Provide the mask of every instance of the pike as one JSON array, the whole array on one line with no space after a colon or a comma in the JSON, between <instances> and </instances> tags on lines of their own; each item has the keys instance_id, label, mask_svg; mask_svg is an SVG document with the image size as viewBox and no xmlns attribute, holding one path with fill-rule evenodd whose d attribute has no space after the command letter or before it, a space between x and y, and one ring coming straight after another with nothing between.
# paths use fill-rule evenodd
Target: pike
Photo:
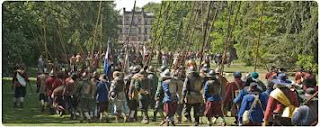
<instances>
[{"instance_id":1,"label":"pike","mask_svg":"<svg viewBox=\"0 0 320 127\"><path fill-rule=\"evenodd\" d=\"M129 39L131 31L131 28L133 24L133 20L135 12L136 2L136 0L135 0L134 5L132 12L131 23L129 27L128 36L126 39L127 43L126 41L125 50L126 55L128 55L128 44L129 46L128 42L129 44ZM124 64L125 65L127 65L129 61L128 60L128 59L125 59ZM126 66L122 66L122 70L124 71L127 70ZM125 57L127 58L127 56Z\"/></svg>"}]
</instances>

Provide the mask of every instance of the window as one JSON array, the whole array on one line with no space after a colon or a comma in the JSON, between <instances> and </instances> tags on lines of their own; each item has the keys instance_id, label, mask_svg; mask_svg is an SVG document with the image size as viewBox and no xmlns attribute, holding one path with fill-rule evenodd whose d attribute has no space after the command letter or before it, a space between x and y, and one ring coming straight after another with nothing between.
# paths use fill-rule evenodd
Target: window
<instances>
[{"instance_id":1,"label":"window","mask_svg":"<svg viewBox=\"0 0 320 127\"><path fill-rule=\"evenodd\" d=\"M139 17L138 22L138 24L142 24L142 20L141 17Z\"/></svg>"},{"instance_id":2,"label":"window","mask_svg":"<svg viewBox=\"0 0 320 127\"><path fill-rule=\"evenodd\" d=\"M141 34L141 28L138 28L138 33Z\"/></svg>"},{"instance_id":3,"label":"window","mask_svg":"<svg viewBox=\"0 0 320 127\"><path fill-rule=\"evenodd\" d=\"M141 37L138 37L138 41L141 41Z\"/></svg>"},{"instance_id":4,"label":"window","mask_svg":"<svg viewBox=\"0 0 320 127\"><path fill-rule=\"evenodd\" d=\"M126 28L125 33L126 34L128 34L129 30L129 28Z\"/></svg>"},{"instance_id":5,"label":"window","mask_svg":"<svg viewBox=\"0 0 320 127\"><path fill-rule=\"evenodd\" d=\"M148 34L148 30L147 32L148 29L146 27L144 33L147 34Z\"/></svg>"}]
</instances>

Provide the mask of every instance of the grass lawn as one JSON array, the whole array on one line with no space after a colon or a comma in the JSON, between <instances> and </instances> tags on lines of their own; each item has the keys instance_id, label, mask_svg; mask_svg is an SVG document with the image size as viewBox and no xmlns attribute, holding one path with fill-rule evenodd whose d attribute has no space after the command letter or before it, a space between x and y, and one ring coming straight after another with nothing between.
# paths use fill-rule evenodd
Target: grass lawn
<instances>
[{"instance_id":1,"label":"grass lawn","mask_svg":"<svg viewBox=\"0 0 320 127\"><path fill-rule=\"evenodd\" d=\"M31 72L29 73L31 82L32 90L33 88L33 94L28 86L27 91L27 95L25 99L24 108L22 109L12 108L13 104L12 100L14 92L11 88L11 78L5 77L2 78L2 90L3 88L2 94L3 106L2 108L3 116L2 120L4 125L9 126L24 126L22 125L31 126L141 126L145 125L139 122L131 123L116 123L112 120L111 123L81 123L77 120L69 120L70 115L66 115L62 118L57 115L49 115L48 113L44 113L40 112L40 103L38 100L38 96L35 92L36 88L35 81L35 74L36 68L29 68ZM225 67L225 71L238 71L240 70L244 72L252 72L254 67L246 67L241 64L234 64L229 67ZM259 78L263 80L264 76L267 71L264 69L257 69L260 75ZM232 125L235 119L231 117L226 117L227 125ZM157 122L151 122L146 125L152 126L158 126L160 117ZM232 73L227 73L226 76L229 81L232 81L233 79ZM207 121L205 117L201 117L202 125L206 125ZM193 124L189 123L184 123L180 125L188 126ZM149 117L153 116L153 112L149 110ZM213 64L212 69L216 68ZM110 117L115 118L111 114ZM217 123L222 120L220 118Z\"/></svg>"},{"instance_id":2,"label":"grass lawn","mask_svg":"<svg viewBox=\"0 0 320 127\"><path fill-rule=\"evenodd\" d=\"M57 115L51 115L46 112L42 113L40 110L40 103L38 100L38 96L35 92L36 89L35 80L31 80L32 89L34 93L33 94L28 86L27 89L27 95L25 99L24 108L13 108L12 98L14 93L11 87L11 78L3 78L2 81L3 85L2 86L3 91L2 92L3 106L2 108L3 116L2 120L4 125L9 126L139 126L146 125L139 122L129 123L116 123L111 120L111 123L81 123L77 120L69 120L70 115L66 115L62 118ZM147 126L158 126L160 122L160 117L157 122L150 122ZM228 125L231 125L234 119L230 117L226 119L228 120ZM153 116L153 112L149 110L149 116L151 117ZM193 125L190 123L184 123L180 125ZM204 126L206 121L203 117L202 120ZM111 119L114 119L114 116L110 115ZM221 119L217 120L220 121Z\"/></svg>"}]
</instances>

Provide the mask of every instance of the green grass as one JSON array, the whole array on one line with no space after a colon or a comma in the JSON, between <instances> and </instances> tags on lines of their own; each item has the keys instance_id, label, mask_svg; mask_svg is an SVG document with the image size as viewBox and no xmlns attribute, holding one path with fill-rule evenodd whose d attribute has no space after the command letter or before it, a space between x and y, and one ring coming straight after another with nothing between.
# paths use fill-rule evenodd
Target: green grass
<instances>
[{"instance_id":1,"label":"green grass","mask_svg":"<svg viewBox=\"0 0 320 127\"><path fill-rule=\"evenodd\" d=\"M49 115L48 113L44 113L40 112L40 103L38 100L38 95L35 93L31 93L30 88L27 88L27 95L25 99L24 108L22 109L16 109L12 108L13 106L12 100L13 96L13 91L11 88L11 78L7 77L2 77L2 90L3 88L2 94L3 106L2 108L3 116L2 120L4 125L9 126L141 126L146 125L139 122L129 123L116 123L112 120L111 123L81 123L77 120L69 120L70 115L65 115L62 119L57 115ZM241 70L242 72L252 72L254 67L247 67L237 63L231 65L231 67L225 66L225 71L237 71ZM36 68L29 68L30 72L29 73L33 92L35 92L36 88L35 82ZM264 81L264 76L267 71L264 69L257 69L260 75L259 77ZM230 117L226 117L227 125L232 125L234 118ZM158 126L160 118L159 117L157 122L150 122L147 126ZM230 81L234 80L233 79L232 73L227 73L226 78ZM205 117L201 117L202 125L206 125L207 121ZM153 116L153 112L149 110L149 117ZM188 126L193 124L189 123L183 123L182 125ZM215 65L212 65L211 69L215 69ZM115 117L110 115L113 119ZM217 123L222 120L219 119ZM290 77L291 79L294 77ZM246 74L244 73L243 76Z\"/></svg>"},{"instance_id":2,"label":"green grass","mask_svg":"<svg viewBox=\"0 0 320 127\"><path fill-rule=\"evenodd\" d=\"M40 110L40 103L38 100L38 96L36 93L32 93L29 87L27 87L27 95L25 99L24 108L13 108L13 104L12 100L14 92L11 88L11 78L2 78L2 87L3 91L2 96L3 102L2 113L3 111L3 116L2 120L4 125L9 126L137 126L146 125L139 122L129 123L116 123L112 120L111 123L79 123L79 120L69 120L70 115L66 115L62 118L57 115L51 115L47 113L42 113ZM160 117L157 122L150 122L147 126L158 126L160 122ZM31 85L34 92L36 91L35 81L31 79ZM228 120L228 125L231 125L234 119L230 117L226 119ZM153 112L149 110L149 117L153 117ZM202 118L203 125L206 125L206 119ZM184 123L180 125L193 125L190 123ZM113 120L114 116L109 115ZM140 117L140 112L138 114Z\"/></svg>"}]
</instances>

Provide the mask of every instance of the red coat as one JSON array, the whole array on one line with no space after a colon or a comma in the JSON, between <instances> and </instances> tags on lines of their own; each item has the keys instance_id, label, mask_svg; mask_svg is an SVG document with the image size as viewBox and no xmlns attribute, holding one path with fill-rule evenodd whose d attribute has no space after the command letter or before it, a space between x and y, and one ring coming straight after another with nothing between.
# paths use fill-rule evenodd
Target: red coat
<instances>
[{"instance_id":1,"label":"red coat","mask_svg":"<svg viewBox=\"0 0 320 127\"><path fill-rule=\"evenodd\" d=\"M226 92L223 104L225 105L231 101L232 101L235 96L234 94L236 90L239 90L238 85L237 87L236 81L239 85L239 86L241 90L244 86L245 82L244 82L240 79L235 79L235 81L230 83L227 83L226 88Z\"/></svg>"},{"instance_id":2,"label":"red coat","mask_svg":"<svg viewBox=\"0 0 320 127\"><path fill-rule=\"evenodd\" d=\"M52 90L54 90L58 87L62 85L63 85L63 83L62 79L58 78L56 78L53 83L52 86Z\"/></svg>"},{"instance_id":3,"label":"red coat","mask_svg":"<svg viewBox=\"0 0 320 127\"><path fill-rule=\"evenodd\" d=\"M51 96L53 90L52 87L53 82L54 84L55 78L56 77L50 76L46 79L45 84L45 90L47 94L47 96Z\"/></svg>"},{"instance_id":4,"label":"red coat","mask_svg":"<svg viewBox=\"0 0 320 127\"><path fill-rule=\"evenodd\" d=\"M265 121L270 119L271 118L272 118L273 113L282 113L282 112L285 107L285 106L275 99L272 97L270 95L268 101L264 116L264 119ZM286 89L281 89L290 101L292 105L293 105L297 107L299 107L298 95L297 94L295 91L291 91L291 90L284 88Z\"/></svg>"}]
</instances>

